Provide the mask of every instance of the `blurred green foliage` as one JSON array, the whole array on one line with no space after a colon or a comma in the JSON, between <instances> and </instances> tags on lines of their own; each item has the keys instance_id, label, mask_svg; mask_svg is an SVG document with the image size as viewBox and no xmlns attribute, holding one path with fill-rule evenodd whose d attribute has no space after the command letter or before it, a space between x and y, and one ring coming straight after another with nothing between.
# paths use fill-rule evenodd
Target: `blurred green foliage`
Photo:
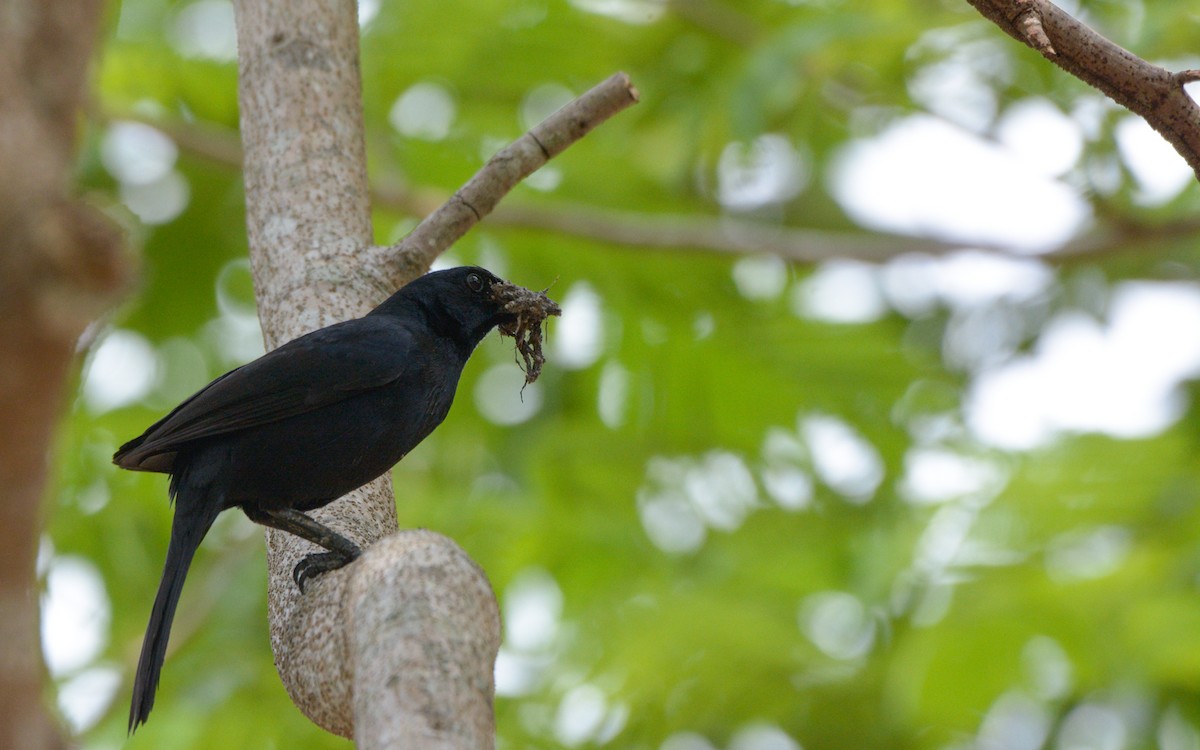
<instances>
[{"instance_id":1,"label":"blurred green foliage","mask_svg":"<svg viewBox=\"0 0 1200 750\"><path fill-rule=\"evenodd\" d=\"M892 310L863 323L837 323L796 312L812 267L768 264L775 291L754 298L736 280L739 258L694 249L656 250L485 222L450 252L454 262L481 262L518 283L595 299L597 347L565 365L552 325L550 360L519 424L497 425L479 409L485 374L512 366L511 344L489 339L467 367L450 419L394 471L401 524L448 533L485 567L504 606L509 637L497 705L499 747L785 748L864 748L1200 748L1200 500L1195 398L1169 427L1130 439L1067 431L1029 450L1004 450L979 439L964 417L975 372L946 360L957 312L944 302L909 316ZM521 134L531 93L548 84L578 93L620 68L630 73L643 99L551 164L560 181L550 190L522 185L506 202L546 213L575 204L687 220L722 215L713 185L725 145L777 132L794 144L810 174L806 188L756 218L788 226L860 232L827 191L841 147L923 107L909 96L912 77L949 56L921 42L938 29L992 44L1012 74L982 83L1000 111L1035 96L1068 111L1093 94L957 2L479 0L468 5L413 0L370 4L362 40L364 98L373 180L452 191L500 144ZM189 13L227 14L227 3L130 0L115 4L95 83L98 118L88 124L80 181L123 222L142 260L141 286L103 326L134 332L149 344L156 376L132 401L109 408L86 396L94 358L85 363L82 394L63 420L48 532L54 555L83 558L97 569L112 611L97 657L56 676L64 697L78 676L100 666L121 676L114 696L78 737L87 749L122 745L132 669L166 548L170 519L165 478L116 471L110 453L206 380L254 355L240 172L182 144L167 167L186 184L186 201L167 222L139 222L103 154L115 122L129 117L232 139L237 127L236 66L225 52L188 53ZM350 744L314 728L290 704L273 669L267 637L264 556L259 530L232 514L218 523L192 566L153 718L128 747L344 748ZM1035 349L1048 319L1072 309L1103 321L1110 290L1128 279L1196 281L1200 263L1194 233L1166 242L1141 239L1195 212L1200 194L1194 184L1167 202L1147 207L1114 147L1111 110L1067 177L1090 201L1094 234L1132 226L1126 244L1052 268L1048 286L1034 295L994 301L1025 324L1007 359ZM1081 15L1151 60L1194 56L1198 20L1189 2L1085 1ZM983 488L923 502L904 489L915 450L932 447L986 466L994 480ZM821 469L816 430L832 423L878 458L878 475L866 491L847 490ZM406 136L390 124L395 101L415 84L433 82L454 104L449 127L436 139ZM380 204L373 218L380 243L398 238L414 219ZM1088 165L1117 164L1115 189L1093 189ZM596 12L621 9L638 23Z\"/></svg>"}]
</instances>

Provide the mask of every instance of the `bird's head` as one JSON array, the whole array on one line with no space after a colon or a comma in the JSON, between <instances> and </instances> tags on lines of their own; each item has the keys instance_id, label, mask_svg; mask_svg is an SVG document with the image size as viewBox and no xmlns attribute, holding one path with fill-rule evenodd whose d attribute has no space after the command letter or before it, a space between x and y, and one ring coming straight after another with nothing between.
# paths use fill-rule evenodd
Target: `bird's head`
<instances>
[{"instance_id":1,"label":"bird's head","mask_svg":"<svg viewBox=\"0 0 1200 750\"><path fill-rule=\"evenodd\" d=\"M523 360L528 382L536 378L543 360L540 349L541 337L541 324L547 317L561 315L560 307L543 292L536 292L503 280L480 266L464 266L429 273L410 282L374 312L385 314L415 305L420 308L429 324L440 334L454 338L469 349L473 349L493 328L499 327L502 334L514 337Z\"/></svg>"}]
</instances>

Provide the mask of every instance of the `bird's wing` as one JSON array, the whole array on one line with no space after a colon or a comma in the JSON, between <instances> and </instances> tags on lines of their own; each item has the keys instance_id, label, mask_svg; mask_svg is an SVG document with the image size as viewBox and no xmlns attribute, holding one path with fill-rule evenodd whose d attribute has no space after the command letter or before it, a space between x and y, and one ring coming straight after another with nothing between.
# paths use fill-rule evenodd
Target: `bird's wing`
<instances>
[{"instance_id":1,"label":"bird's wing","mask_svg":"<svg viewBox=\"0 0 1200 750\"><path fill-rule=\"evenodd\" d=\"M122 468L158 471L169 471L174 459L152 460L156 456L174 453L185 443L288 418L401 379L407 369L417 366L427 349L419 332L394 317L372 316L336 324L295 339L249 363L219 377L117 451L113 461Z\"/></svg>"}]
</instances>

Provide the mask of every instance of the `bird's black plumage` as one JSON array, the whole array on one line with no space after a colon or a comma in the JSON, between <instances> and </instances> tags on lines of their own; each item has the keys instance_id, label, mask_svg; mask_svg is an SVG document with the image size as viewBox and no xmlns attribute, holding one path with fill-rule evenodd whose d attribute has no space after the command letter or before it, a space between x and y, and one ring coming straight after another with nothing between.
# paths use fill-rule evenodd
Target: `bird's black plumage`
<instances>
[{"instance_id":1,"label":"bird's black plumage","mask_svg":"<svg viewBox=\"0 0 1200 750\"><path fill-rule=\"evenodd\" d=\"M359 554L355 544L304 515L385 473L444 420L450 407L462 369L474 348L493 327L513 321L498 290L503 287L515 288L481 268L465 267L430 273L410 283L365 316L314 331L214 380L116 452L113 462L126 469L169 473L175 511L166 562L137 667L129 723L131 733L151 711L179 594L195 551L220 511L238 506L256 522L295 533L331 551L304 558L293 575L302 590L305 578L346 564Z\"/></svg>"}]
</instances>

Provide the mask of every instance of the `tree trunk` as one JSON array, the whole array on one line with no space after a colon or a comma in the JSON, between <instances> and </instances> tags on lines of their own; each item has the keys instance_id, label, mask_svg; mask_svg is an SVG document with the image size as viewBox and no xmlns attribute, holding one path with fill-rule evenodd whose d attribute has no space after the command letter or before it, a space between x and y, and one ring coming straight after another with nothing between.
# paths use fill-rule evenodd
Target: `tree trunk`
<instances>
[{"instance_id":1,"label":"tree trunk","mask_svg":"<svg viewBox=\"0 0 1200 750\"><path fill-rule=\"evenodd\" d=\"M428 268L434 259L493 209L516 184L608 118L637 101L637 92L624 74L614 74L496 154L469 182L396 246L372 246L363 134L356 6L352 0L243 0L236 4L239 54L239 89L250 246L260 316L268 348L325 325L361 314ZM386 476L314 513L320 520L358 542L366 551L355 563L318 578L302 596L290 578L293 565L315 548L291 535L268 530L270 627L277 668L294 702L314 722L367 748L490 748L494 746L494 663L501 639L496 599L482 570L451 540L427 531L398 531L390 480Z\"/></svg>"},{"instance_id":2,"label":"tree trunk","mask_svg":"<svg viewBox=\"0 0 1200 750\"><path fill-rule=\"evenodd\" d=\"M385 476L314 514L366 549L359 561L311 582L302 596L291 579L291 568L314 547L288 534L268 530L270 631L278 670L294 702L313 722L366 748L491 748L494 742L493 667L500 640L498 609L486 577L451 540L426 532L398 532L390 479ZM363 134L356 5L352 0L243 0L236 4L239 56L239 84L249 239L259 312L268 349L313 329L364 313L392 291L384 254L373 252ZM428 267L415 264L408 267L405 282Z\"/></svg>"},{"instance_id":3,"label":"tree trunk","mask_svg":"<svg viewBox=\"0 0 1200 750\"><path fill-rule=\"evenodd\" d=\"M35 563L53 434L62 406L64 387L73 370L77 341L87 325L116 300L130 272L116 230L97 213L71 197L73 157L78 111L103 8L100 0L0 0L0 176L0 302L0 492L0 685L0 746L33 750L65 746L61 733L44 707L43 667L39 647Z\"/></svg>"}]
</instances>

